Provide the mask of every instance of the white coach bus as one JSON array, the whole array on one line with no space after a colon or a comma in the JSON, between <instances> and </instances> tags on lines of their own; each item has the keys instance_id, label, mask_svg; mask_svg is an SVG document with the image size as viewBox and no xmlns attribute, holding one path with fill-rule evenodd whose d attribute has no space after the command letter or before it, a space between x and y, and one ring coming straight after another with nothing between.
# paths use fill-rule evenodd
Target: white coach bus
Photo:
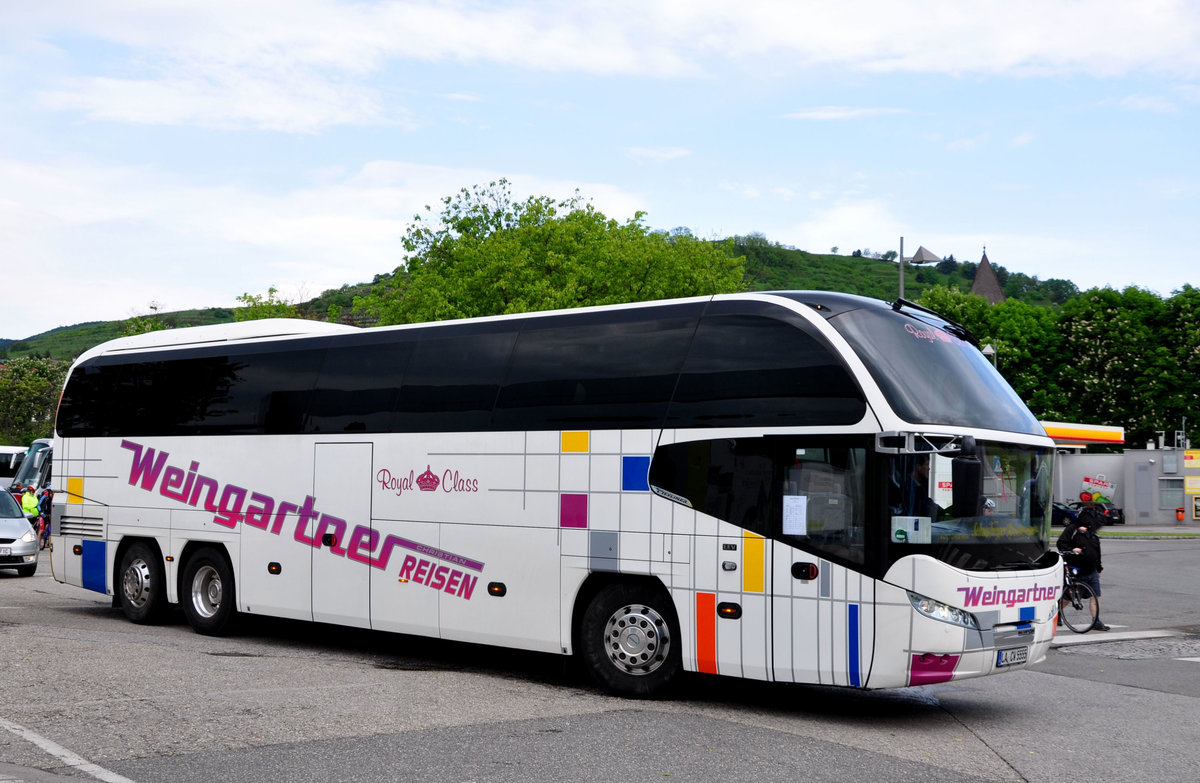
<instances>
[{"instance_id":1,"label":"white coach bus","mask_svg":"<svg viewBox=\"0 0 1200 783\"><path fill-rule=\"evenodd\" d=\"M56 421L54 487L66 491L51 558L56 579L113 596L133 622L151 622L176 603L198 633L222 634L236 615L268 615L578 656L602 687L622 694L651 695L682 670L767 680L878 688L934 683L1022 668L1043 659L1054 632L1062 569L1048 546L1053 441L962 329L917 306L826 292L778 292L731 295L367 329L285 319L165 331L106 342L82 355L70 370Z\"/></svg>"}]
</instances>

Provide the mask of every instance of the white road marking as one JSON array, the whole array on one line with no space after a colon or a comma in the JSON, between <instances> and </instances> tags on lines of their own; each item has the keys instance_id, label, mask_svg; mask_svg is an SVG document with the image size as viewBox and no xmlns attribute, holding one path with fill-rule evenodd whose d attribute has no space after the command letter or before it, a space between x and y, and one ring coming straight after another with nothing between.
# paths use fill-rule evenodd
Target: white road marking
<instances>
[{"instance_id":1,"label":"white road marking","mask_svg":"<svg viewBox=\"0 0 1200 783\"><path fill-rule=\"evenodd\" d=\"M57 758L66 765L106 783L136 783L130 779L92 763L73 752L25 727L19 725L0 717L0 727L36 745L49 754Z\"/></svg>"},{"instance_id":2,"label":"white road marking","mask_svg":"<svg viewBox=\"0 0 1200 783\"><path fill-rule=\"evenodd\" d=\"M1080 644L1172 637L1181 635L1178 631L1164 630L1113 632L1105 632L1092 630L1085 634L1077 634L1064 627L1058 629L1058 633L1052 642L1052 647L1057 647Z\"/></svg>"}]
</instances>

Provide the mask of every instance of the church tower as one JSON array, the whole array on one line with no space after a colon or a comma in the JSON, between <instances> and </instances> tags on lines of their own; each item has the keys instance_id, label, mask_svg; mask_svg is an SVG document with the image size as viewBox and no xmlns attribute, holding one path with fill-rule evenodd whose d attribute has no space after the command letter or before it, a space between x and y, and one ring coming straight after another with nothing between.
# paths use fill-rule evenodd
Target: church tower
<instances>
[{"instance_id":1,"label":"church tower","mask_svg":"<svg viewBox=\"0 0 1200 783\"><path fill-rule=\"evenodd\" d=\"M969 293L984 297L990 304L994 305L1007 300L994 270L987 257L985 246L981 261L977 267L976 274Z\"/></svg>"}]
</instances>

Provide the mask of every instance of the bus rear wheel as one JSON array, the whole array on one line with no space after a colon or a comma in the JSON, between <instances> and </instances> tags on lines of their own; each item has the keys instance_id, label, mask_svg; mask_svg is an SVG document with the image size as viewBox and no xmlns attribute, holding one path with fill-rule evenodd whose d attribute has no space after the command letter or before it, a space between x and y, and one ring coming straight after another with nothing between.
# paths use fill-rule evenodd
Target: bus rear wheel
<instances>
[{"instance_id":1,"label":"bus rear wheel","mask_svg":"<svg viewBox=\"0 0 1200 783\"><path fill-rule=\"evenodd\" d=\"M189 559L183 575L181 602L188 622L197 633L215 636L223 635L229 631L235 614L235 600L234 583L231 570L222 553L207 547L198 551Z\"/></svg>"},{"instance_id":2,"label":"bus rear wheel","mask_svg":"<svg viewBox=\"0 0 1200 783\"><path fill-rule=\"evenodd\" d=\"M681 657L678 627L672 603L664 592L641 585L620 583L606 586L592 599L582 618L580 637L583 660L590 674L603 688L618 695L644 697L655 695L676 675L681 666Z\"/></svg>"},{"instance_id":3,"label":"bus rear wheel","mask_svg":"<svg viewBox=\"0 0 1200 783\"><path fill-rule=\"evenodd\" d=\"M122 611L131 622L142 624L154 623L161 615L166 603L163 565L152 546L140 542L132 545L125 552L121 560L118 598Z\"/></svg>"}]
</instances>

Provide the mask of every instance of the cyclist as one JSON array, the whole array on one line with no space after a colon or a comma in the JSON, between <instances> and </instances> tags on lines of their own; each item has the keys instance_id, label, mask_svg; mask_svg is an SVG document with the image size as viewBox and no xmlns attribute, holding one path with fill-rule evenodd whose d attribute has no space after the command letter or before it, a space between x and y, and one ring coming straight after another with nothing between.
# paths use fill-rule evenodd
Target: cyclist
<instances>
[{"instance_id":1,"label":"cyclist","mask_svg":"<svg viewBox=\"0 0 1200 783\"><path fill-rule=\"evenodd\" d=\"M1064 530L1057 541L1058 550L1065 552L1068 563L1078 569L1077 577L1081 581L1087 583L1092 590L1096 607L1094 630L1107 631L1111 629L1099 618L1101 592L1099 575L1102 571L1101 544L1095 530L1098 526L1096 518L1096 512L1089 508L1081 510L1076 520Z\"/></svg>"}]
</instances>

